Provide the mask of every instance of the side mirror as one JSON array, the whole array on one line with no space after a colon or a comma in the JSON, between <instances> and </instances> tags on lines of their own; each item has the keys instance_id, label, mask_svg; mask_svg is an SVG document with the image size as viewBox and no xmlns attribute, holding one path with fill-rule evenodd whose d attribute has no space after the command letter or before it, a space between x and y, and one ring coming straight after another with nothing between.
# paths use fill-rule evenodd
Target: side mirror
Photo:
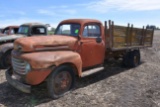
<instances>
[{"instance_id":1,"label":"side mirror","mask_svg":"<svg viewBox=\"0 0 160 107\"><path fill-rule=\"evenodd\" d=\"M78 35L78 40L81 40L81 36L80 38L81 35Z\"/></svg>"},{"instance_id":2,"label":"side mirror","mask_svg":"<svg viewBox=\"0 0 160 107\"><path fill-rule=\"evenodd\" d=\"M96 42L99 43L103 42L102 41L102 38L98 37L97 39L96 37Z\"/></svg>"}]
</instances>

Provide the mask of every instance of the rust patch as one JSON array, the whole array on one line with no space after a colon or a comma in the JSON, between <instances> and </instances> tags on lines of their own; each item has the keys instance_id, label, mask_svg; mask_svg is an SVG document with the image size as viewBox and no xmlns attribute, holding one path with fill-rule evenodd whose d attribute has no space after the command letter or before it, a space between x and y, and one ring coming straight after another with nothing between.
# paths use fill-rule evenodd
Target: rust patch
<instances>
[{"instance_id":1,"label":"rust patch","mask_svg":"<svg viewBox=\"0 0 160 107\"><path fill-rule=\"evenodd\" d=\"M25 79L28 84L33 85L37 85L44 81L47 77L52 71L54 69L49 68L51 69L36 70L32 71L27 74Z\"/></svg>"}]
</instances>

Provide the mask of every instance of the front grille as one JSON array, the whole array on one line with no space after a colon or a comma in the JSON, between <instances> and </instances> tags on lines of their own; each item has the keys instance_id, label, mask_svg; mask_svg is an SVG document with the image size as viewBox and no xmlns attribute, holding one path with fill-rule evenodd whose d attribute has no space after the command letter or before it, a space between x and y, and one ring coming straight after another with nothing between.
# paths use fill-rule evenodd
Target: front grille
<instances>
[{"instance_id":1,"label":"front grille","mask_svg":"<svg viewBox=\"0 0 160 107\"><path fill-rule=\"evenodd\" d=\"M24 60L12 57L12 63L13 69L16 73L21 74L22 74L22 75L26 73L25 69L26 63Z\"/></svg>"}]
</instances>

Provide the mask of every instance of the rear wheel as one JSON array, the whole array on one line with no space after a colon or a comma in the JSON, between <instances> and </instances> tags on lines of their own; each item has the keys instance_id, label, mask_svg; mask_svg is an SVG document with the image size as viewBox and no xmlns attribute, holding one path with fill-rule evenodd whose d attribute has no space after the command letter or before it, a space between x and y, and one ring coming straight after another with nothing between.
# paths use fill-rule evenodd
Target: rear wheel
<instances>
[{"instance_id":1,"label":"rear wheel","mask_svg":"<svg viewBox=\"0 0 160 107\"><path fill-rule=\"evenodd\" d=\"M75 77L73 71L70 67L66 66L61 66L59 67L54 71L53 72L49 77L47 81L47 86L49 94L49 96L53 98L54 99L60 98L62 96L73 87L75 79Z\"/></svg>"},{"instance_id":2,"label":"rear wheel","mask_svg":"<svg viewBox=\"0 0 160 107\"><path fill-rule=\"evenodd\" d=\"M138 50L133 50L135 51L128 52L124 55L123 60L123 65L126 67L135 67L139 65L140 63L140 51Z\"/></svg>"},{"instance_id":3,"label":"rear wheel","mask_svg":"<svg viewBox=\"0 0 160 107\"><path fill-rule=\"evenodd\" d=\"M123 62L122 63L124 67L129 67L129 62L130 52L127 52L123 57Z\"/></svg>"},{"instance_id":4,"label":"rear wheel","mask_svg":"<svg viewBox=\"0 0 160 107\"><path fill-rule=\"evenodd\" d=\"M137 67L140 63L140 51L138 50L134 50L136 51L132 51L130 55L130 61L129 59L130 67Z\"/></svg>"}]
</instances>

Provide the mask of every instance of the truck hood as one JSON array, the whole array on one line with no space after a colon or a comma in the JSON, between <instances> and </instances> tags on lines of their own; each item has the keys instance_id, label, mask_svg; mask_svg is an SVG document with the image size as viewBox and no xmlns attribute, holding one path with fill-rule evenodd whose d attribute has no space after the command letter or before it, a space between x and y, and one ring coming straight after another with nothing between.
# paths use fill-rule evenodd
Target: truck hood
<instances>
[{"instance_id":1,"label":"truck hood","mask_svg":"<svg viewBox=\"0 0 160 107\"><path fill-rule=\"evenodd\" d=\"M6 41L14 40L18 38L24 37L24 35L16 34L17 35L14 34L12 35L0 35L0 42L5 42L3 41L7 42Z\"/></svg>"},{"instance_id":2,"label":"truck hood","mask_svg":"<svg viewBox=\"0 0 160 107\"><path fill-rule=\"evenodd\" d=\"M59 49L63 50L65 49L69 49L73 50L74 47L77 40L77 38L69 36L55 35L51 35L49 36L41 36L35 37L37 36L30 37L26 37L17 39L14 43L14 50L21 50L23 52L27 52L40 51L44 51L55 50Z\"/></svg>"},{"instance_id":3,"label":"truck hood","mask_svg":"<svg viewBox=\"0 0 160 107\"><path fill-rule=\"evenodd\" d=\"M6 36L6 34L0 33L0 38L2 36Z\"/></svg>"}]
</instances>

